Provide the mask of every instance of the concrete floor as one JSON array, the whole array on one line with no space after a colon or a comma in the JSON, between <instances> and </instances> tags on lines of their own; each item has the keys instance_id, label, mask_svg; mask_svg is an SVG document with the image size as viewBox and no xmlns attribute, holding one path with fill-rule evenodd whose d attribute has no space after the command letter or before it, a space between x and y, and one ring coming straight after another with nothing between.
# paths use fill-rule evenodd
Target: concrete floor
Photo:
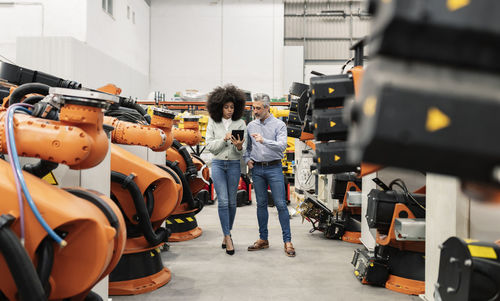
<instances>
[{"instance_id":1,"label":"concrete floor","mask_svg":"<svg viewBox=\"0 0 500 301\"><path fill-rule=\"evenodd\" d=\"M172 280L162 288L149 293L133 296L112 296L112 301L155 300L374 300L421 300L417 297L404 295L381 288L363 285L353 276L353 267L350 263L354 249L360 246L338 241L325 239L321 232L309 233L311 226L299 216L291 218L292 238L297 254L295 258L286 257L283 251L283 244L276 208L269 208L269 233L270 249L248 252L246 248L258 238L258 229L256 217L256 205L252 205L238 208L232 235L235 246L235 254L229 257L221 247L222 237L217 211L217 205L206 206L197 216L199 226L203 229L203 235L191 241L170 243L170 250L162 254L164 265L172 271Z\"/></svg>"}]
</instances>

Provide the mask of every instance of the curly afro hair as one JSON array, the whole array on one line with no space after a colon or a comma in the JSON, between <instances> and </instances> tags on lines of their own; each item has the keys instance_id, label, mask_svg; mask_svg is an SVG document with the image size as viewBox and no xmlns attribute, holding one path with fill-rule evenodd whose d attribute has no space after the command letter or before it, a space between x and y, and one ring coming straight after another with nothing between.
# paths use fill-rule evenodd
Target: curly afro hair
<instances>
[{"instance_id":1,"label":"curly afro hair","mask_svg":"<svg viewBox=\"0 0 500 301\"><path fill-rule=\"evenodd\" d=\"M221 122L223 114L223 105L228 102L233 102L234 106L234 112L232 116L233 121L239 120L242 116L244 111L245 105L246 97L243 91L239 89L233 85L229 84L221 88L220 86L216 88L209 94L207 102L207 109L210 116L215 122Z\"/></svg>"}]
</instances>

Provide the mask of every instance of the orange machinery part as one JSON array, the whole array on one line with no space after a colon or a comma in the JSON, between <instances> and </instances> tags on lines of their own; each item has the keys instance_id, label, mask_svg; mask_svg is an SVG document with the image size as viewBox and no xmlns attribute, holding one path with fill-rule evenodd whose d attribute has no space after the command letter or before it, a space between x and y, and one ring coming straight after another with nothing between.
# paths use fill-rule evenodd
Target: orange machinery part
<instances>
[{"instance_id":1,"label":"orange machinery part","mask_svg":"<svg viewBox=\"0 0 500 301\"><path fill-rule=\"evenodd\" d=\"M83 294L91 289L98 281L104 277L115 267L125 247L126 231L125 223L119 209L111 199L102 195L98 195L113 211L119 222L119 232L109 224L108 220L102 211L96 206L90 202L49 184L27 172L23 172L28 187L33 198L44 218L51 228L68 233L65 239L68 243L66 247L60 248L54 245L54 263L49 281L52 287L50 300L59 300ZM0 206L0 212L13 215L17 220L10 226L18 236L20 232L18 201L11 169L7 162L0 160L0 190L3 196ZM27 234L25 242L26 251L34 263L37 259L36 250L40 243L47 235L34 216L30 209L24 211ZM0 270L5 272L0 273L0 290L11 300L16 300L16 286L8 270L4 257L0 254Z\"/></svg>"},{"instance_id":2,"label":"orange machinery part","mask_svg":"<svg viewBox=\"0 0 500 301\"><path fill-rule=\"evenodd\" d=\"M155 209L152 214L151 221L155 229L159 227L166 217L172 214L179 205L182 199L182 184L178 184L170 174L157 166L113 144L111 146L111 170L127 175L133 174L137 176L133 180L137 185L143 194L149 186L154 185L155 187L153 193L155 201ZM117 183L111 183L111 191L117 198L124 213L131 222L137 224L134 218L136 211L133 200L129 192Z\"/></svg>"},{"instance_id":3,"label":"orange machinery part","mask_svg":"<svg viewBox=\"0 0 500 301\"><path fill-rule=\"evenodd\" d=\"M113 84L108 84L104 86L97 89L99 91L115 95L120 95L122 91L121 88L120 88Z\"/></svg>"},{"instance_id":4,"label":"orange machinery part","mask_svg":"<svg viewBox=\"0 0 500 301\"><path fill-rule=\"evenodd\" d=\"M426 187L425 185L412 192L415 194L426 194Z\"/></svg>"},{"instance_id":5,"label":"orange machinery part","mask_svg":"<svg viewBox=\"0 0 500 301\"><path fill-rule=\"evenodd\" d=\"M361 208L359 207L349 207L347 203L347 192L352 191L362 192L361 191L361 189L353 182L349 181L346 187L346 193L344 194L344 198L342 203L340 207L339 206L339 211L350 210L351 213L354 214L361 214ZM356 190L351 190L351 188L353 188Z\"/></svg>"},{"instance_id":6,"label":"orange machinery part","mask_svg":"<svg viewBox=\"0 0 500 301\"><path fill-rule=\"evenodd\" d=\"M500 189L496 186L488 184L474 182L466 181L462 181L461 185L461 189L463 190L465 194L474 199L493 203L500 204Z\"/></svg>"},{"instance_id":7,"label":"orange machinery part","mask_svg":"<svg viewBox=\"0 0 500 301\"><path fill-rule=\"evenodd\" d=\"M167 136L164 131L148 126L119 120L113 117L105 116L104 121L105 124L115 127L111 134L111 139L113 143L129 145L136 145L148 147L154 151L161 151L165 148L167 141Z\"/></svg>"},{"instance_id":8,"label":"orange machinery part","mask_svg":"<svg viewBox=\"0 0 500 301\"><path fill-rule=\"evenodd\" d=\"M190 179L189 182L190 188L194 196L200 192L204 188L206 184L203 180L199 178L194 178L196 179ZM192 157L193 162L196 167L198 171L203 167L204 163L196 157ZM202 172L202 176L205 181L209 181L210 177L210 173L208 167L205 167Z\"/></svg>"},{"instance_id":9,"label":"orange machinery part","mask_svg":"<svg viewBox=\"0 0 500 301\"><path fill-rule=\"evenodd\" d=\"M345 231L343 236L342 237L342 241L352 243L361 244L361 239L360 241L361 236L361 232Z\"/></svg>"},{"instance_id":10,"label":"orange machinery part","mask_svg":"<svg viewBox=\"0 0 500 301\"><path fill-rule=\"evenodd\" d=\"M169 238L170 243L171 242L178 242L191 240L198 237L202 235L202 229L199 227L197 227L189 231L174 233L173 232Z\"/></svg>"},{"instance_id":11,"label":"orange machinery part","mask_svg":"<svg viewBox=\"0 0 500 301\"><path fill-rule=\"evenodd\" d=\"M361 192L361 189L353 182L348 182L347 186L346 187L346 192L344 196L343 202L339 208L339 212L350 210L351 214L361 215L361 208L359 207L349 207L347 201L347 192L352 191L351 188L354 188L354 192L355 191ZM343 236L342 237L342 241L353 243L360 244L361 232L347 231L345 231Z\"/></svg>"},{"instance_id":12,"label":"orange machinery part","mask_svg":"<svg viewBox=\"0 0 500 301\"><path fill-rule=\"evenodd\" d=\"M39 158L53 162L66 164L72 169L84 169L93 167L100 163L107 154L108 146L108 141L107 136L103 129L103 116L102 109L93 107L71 104L67 104L60 109L60 121L54 121L37 118L22 114L15 114L14 119L14 133L18 153L22 156ZM5 130L2 126L0 130L0 152L6 153L6 147ZM5 111L0 113L0 122L3 122L5 115Z\"/></svg>"},{"instance_id":13,"label":"orange machinery part","mask_svg":"<svg viewBox=\"0 0 500 301\"><path fill-rule=\"evenodd\" d=\"M348 71L348 72L352 74L353 78L355 93L356 96L359 95L361 87L362 80L363 76L364 70L362 66L356 66L352 68Z\"/></svg>"},{"instance_id":14,"label":"orange machinery part","mask_svg":"<svg viewBox=\"0 0 500 301\"><path fill-rule=\"evenodd\" d=\"M361 163L361 168L360 177L362 177L369 174L377 171L383 168L385 166L373 164L364 162Z\"/></svg>"},{"instance_id":15,"label":"orange machinery part","mask_svg":"<svg viewBox=\"0 0 500 301\"><path fill-rule=\"evenodd\" d=\"M163 130L166 135L166 141L164 147L163 147L158 151L165 151L171 147L173 140L174 135L172 132L173 125L174 121L173 119L153 114L151 120L151 127L157 128L161 130Z\"/></svg>"},{"instance_id":16,"label":"orange machinery part","mask_svg":"<svg viewBox=\"0 0 500 301\"><path fill-rule=\"evenodd\" d=\"M109 295L136 295L152 291L168 283L171 279L171 272L168 268L164 267L160 271L152 275L125 281L114 281L109 283L109 289L108 291ZM156 246L150 246L143 235L139 237L131 238L127 238L126 246L123 254L136 254L142 252L149 252L151 257L157 256L161 256L160 248L162 247L163 243Z\"/></svg>"},{"instance_id":17,"label":"orange machinery part","mask_svg":"<svg viewBox=\"0 0 500 301\"><path fill-rule=\"evenodd\" d=\"M377 230L376 242L381 245L387 245L403 250L425 253L425 241L397 241L394 229L395 225L395 219L399 217L401 212L406 212L409 219L410 218L415 219L415 216L409 209L406 205L398 203L395 206L389 230L387 235L381 235Z\"/></svg>"},{"instance_id":18,"label":"orange machinery part","mask_svg":"<svg viewBox=\"0 0 500 301\"><path fill-rule=\"evenodd\" d=\"M425 281L422 281L404 278L393 275L389 275L388 279L387 279L385 287L390 290L401 293L411 295L418 295L425 294Z\"/></svg>"},{"instance_id":19,"label":"orange machinery part","mask_svg":"<svg viewBox=\"0 0 500 301\"><path fill-rule=\"evenodd\" d=\"M313 150L317 149L316 148L316 147L315 143L311 140L306 140L305 142L307 146L308 146Z\"/></svg>"},{"instance_id":20,"label":"orange machinery part","mask_svg":"<svg viewBox=\"0 0 500 301\"><path fill-rule=\"evenodd\" d=\"M173 120L171 119L160 116L153 114L151 121L151 126L159 129L163 130L166 136L166 140L163 146L158 148L152 148L155 151L164 151L170 147L172 143L173 139L172 133L171 133L173 125ZM99 91L115 95L121 95L122 89L113 84L108 84L104 86L97 89ZM118 121L112 120L114 121L107 120L105 124L113 125L108 122L115 123ZM124 138L130 138L133 142L135 137L126 137ZM126 142L120 144L126 144L131 145ZM111 117L106 117L106 119L111 119ZM149 145L144 145L146 146L151 148ZM147 126L142 125L146 128ZM119 141L115 143L120 143Z\"/></svg>"},{"instance_id":21,"label":"orange machinery part","mask_svg":"<svg viewBox=\"0 0 500 301\"><path fill-rule=\"evenodd\" d=\"M190 213L194 212L198 210L197 208L193 209L191 209L189 208L189 204L185 203L181 203L175 210L172 214L173 215L178 215L183 214Z\"/></svg>"},{"instance_id":22,"label":"orange machinery part","mask_svg":"<svg viewBox=\"0 0 500 301\"><path fill-rule=\"evenodd\" d=\"M313 140L314 138L314 134L310 133L305 133L307 132L302 131L301 135L299 139L301 141Z\"/></svg>"},{"instance_id":23,"label":"orange machinery part","mask_svg":"<svg viewBox=\"0 0 500 301\"><path fill-rule=\"evenodd\" d=\"M168 283L171 279L171 273L169 269L163 266L163 269L157 273L146 277L124 281L118 281L109 283L109 295L135 295L144 293L152 291ZM161 256L159 254L155 256Z\"/></svg>"},{"instance_id":24,"label":"orange machinery part","mask_svg":"<svg viewBox=\"0 0 500 301\"><path fill-rule=\"evenodd\" d=\"M170 147L166 152L166 159L172 162L177 162L179 167L184 174L187 169L187 164L183 157L176 148ZM204 188L206 184L203 180L199 178L189 179L190 188L194 196L195 195ZM204 165L202 161L195 157L192 157L193 162L199 172ZM205 168L202 173L203 178L208 182L210 178L210 173L208 168Z\"/></svg>"},{"instance_id":25,"label":"orange machinery part","mask_svg":"<svg viewBox=\"0 0 500 301\"><path fill-rule=\"evenodd\" d=\"M179 152L178 150L173 147L170 147L166 152L166 160L168 160L172 162L178 162L178 165L182 172L185 173L187 169L187 164L182 156Z\"/></svg>"},{"instance_id":26,"label":"orange machinery part","mask_svg":"<svg viewBox=\"0 0 500 301\"><path fill-rule=\"evenodd\" d=\"M111 170L127 175L134 175L133 180L140 190L143 196L148 188L153 186L154 209L150 218L151 223L154 230L158 229L167 217L171 215L179 206L182 200L182 196L183 192L181 183L177 183L172 175L159 167L113 144L111 147ZM109 283L109 295L134 295L152 291L162 286L170 281L171 277L171 271L167 268L163 267L160 271L155 274L124 281L114 281ZM111 182L111 192L117 199L123 212L131 223L135 224L139 223L134 218L136 211L133 199L128 190L124 189L120 183ZM159 249L164 243L153 246L146 240L144 236L127 239L124 254L137 254L145 252L149 252L152 257L157 256L161 256Z\"/></svg>"},{"instance_id":27,"label":"orange machinery part","mask_svg":"<svg viewBox=\"0 0 500 301\"><path fill-rule=\"evenodd\" d=\"M175 139L180 142L192 146L199 144L202 138L202 137L201 133L199 129L199 125L198 121L184 121L184 128L182 129L178 128L174 128L173 131L174 139Z\"/></svg>"},{"instance_id":28,"label":"orange machinery part","mask_svg":"<svg viewBox=\"0 0 500 301\"><path fill-rule=\"evenodd\" d=\"M4 108L8 107L8 103L9 103L10 96L14 90L18 87L17 85L13 85L6 82L1 82L0 85L4 86L9 88L9 95L3 98L2 103L2 108ZM35 94L31 94L26 96L27 97L34 95Z\"/></svg>"},{"instance_id":29,"label":"orange machinery part","mask_svg":"<svg viewBox=\"0 0 500 301\"><path fill-rule=\"evenodd\" d=\"M388 245L403 250L424 253L425 251L425 241L397 241L394 230L395 219L399 217L401 212L406 212L409 218L415 218L414 214L403 204L396 204L395 207L388 235L383 238L377 231L377 243L381 245ZM390 275L387 281L385 287L390 290L405 294L414 295L425 294L425 281L422 281L404 278L393 275Z\"/></svg>"}]
</instances>

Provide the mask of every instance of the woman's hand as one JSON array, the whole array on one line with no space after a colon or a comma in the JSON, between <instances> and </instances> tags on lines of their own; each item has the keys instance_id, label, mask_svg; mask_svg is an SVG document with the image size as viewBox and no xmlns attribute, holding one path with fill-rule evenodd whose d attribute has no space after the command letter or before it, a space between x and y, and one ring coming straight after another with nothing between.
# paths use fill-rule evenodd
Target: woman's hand
<instances>
[{"instance_id":1,"label":"woman's hand","mask_svg":"<svg viewBox=\"0 0 500 301\"><path fill-rule=\"evenodd\" d=\"M232 134L233 133L230 132L226 133L225 138L224 136L224 141L232 140Z\"/></svg>"},{"instance_id":2,"label":"woman's hand","mask_svg":"<svg viewBox=\"0 0 500 301\"><path fill-rule=\"evenodd\" d=\"M242 140L237 139L235 136L231 136L231 141L236 148L240 151L242 150L243 143L245 139L243 137Z\"/></svg>"}]
</instances>

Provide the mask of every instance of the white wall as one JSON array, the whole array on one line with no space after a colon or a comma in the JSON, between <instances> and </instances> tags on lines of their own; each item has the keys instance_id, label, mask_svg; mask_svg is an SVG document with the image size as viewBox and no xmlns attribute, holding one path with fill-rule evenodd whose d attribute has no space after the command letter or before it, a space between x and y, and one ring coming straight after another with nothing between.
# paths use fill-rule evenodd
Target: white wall
<instances>
[{"instance_id":1,"label":"white wall","mask_svg":"<svg viewBox=\"0 0 500 301\"><path fill-rule=\"evenodd\" d=\"M304 63L304 50L303 46L284 46L283 57L283 87L286 92L288 92L293 82L303 83Z\"/></svg>"},{"instance_id":2,"label":"white wall","mask_svg":"<svg viewBox=\"0 0 500 301\"><path fill-rule=\"evenodd\" d=\"M272 97L279 97L284 94L282 80L284 20L284 7L281 1L269 0L223 0L223 25L222 31L223 57L223 66L222 83L230 82L253 92L266 92Z\"/></svg>"},{"instance_id":3,"label":"white wall","mask_svg":"<svg viewBox=\"0 0 500 301\"><path fill-rule=\"evenodd\" d=\"M253 92L264 92L274 96L281 96L286 90L283 85L283 2L278 0L192 0L188 1L176 0L152 0L151 10L151 89L166 92L167 98L172 97L175 92L190 89L197 89L203 92L210 92L215 86L230 83Z\"/></svg>"},{"instance_id":4,"label":"white wall","mask_svg":"<svg viewBox=\"0 0 500 301\"><path fill-rule=\"evenodd\" d=\"M322 73L326 75L340 74L343 64L306 64L304 68L304 83L308 84L310 83L310 79L311 77L315 77L316 75L311 74L311 71L314 71ZM344 73L349 70L352 66L352 65L345 67Z\"/></svg>"},{"instance_id":5,"label":"white wall","mask_svg":"<svg viewBox=\"0 0 500 301\"><path fill-rule=\"evenodd\" d=\"M40 0L36 1L13 1L14 4L4 4L0 0L0 54L7 60L27 68L38 70L64 78L79 81L92 89L112 82L122 88L122 95L145 98L149 90L149 25L150 18L149 7L144 0L114 0L113 17L103 11L100 0ZM130 6L130 18L127 18L127 6ZM19 49L20 45L15 41L23 41L23 49ZM132 20L133 11L135 15L135 25ZM40 48L26 46L35 44Z\"/></svg>"},{"instance_id":6,"label":"white wall","mask_svg":"<svg viewBox=\"0 0 500 301\"><path fill-rule=\"evenodd\" d=\"M100 50L105 54L130 67L145 76L149 76L149 56L150 14L149 7L144 0L114 0L113 16L111 16L103 10L101 0L88 0L86 30L86 42L93 47ZM127 18L127 6L130 6L130 18ZM135 25L132 20L132 12L135 12ZM144 97L147 95L135 95Z\"/></svg>"},{"instance_id":7,"label":"white wall","mask_svg":"<svg viewBox=\"0 0 500 301\"><path fill-rule=\"evenodd\" d=\"M178 1L173 0L161 1L151 2L151 90L166 92L167 100L177 91L195 88L205 92L222 83L222 36L221 3L216 1L210 2L203 0Z\"/></svg>"},{"instance_id":8,"label":"white wall","mask_svg":"<svg viewBox=\"0 0 500 301\"><path fill-rule=\"evenodd\" d=\"M36 1L20 0L16 1L0 1L0 54L7 60L16 62L16 38L27 36L71 36L79 40L85 41L86 14L87 1L75 0L40 0Z\"/></svg>"},{"instance_id":9,"label":"white wall","mask_svg":"<svg viewBox=\"0 0 500 301\"><path fill-rule=\"evenodd\" d=\"M105 85L108 83L113 83L122 88L122 95L127 96L145 96L149 88L148 77L138 72L114 58L91 46L85 43L70 37L55 37L35 38L25 37L17 39L17 52L18 64L35 70L39 70L62 78L77 81L90 88L97 88Z\"/></svg>"}]
</instances>

